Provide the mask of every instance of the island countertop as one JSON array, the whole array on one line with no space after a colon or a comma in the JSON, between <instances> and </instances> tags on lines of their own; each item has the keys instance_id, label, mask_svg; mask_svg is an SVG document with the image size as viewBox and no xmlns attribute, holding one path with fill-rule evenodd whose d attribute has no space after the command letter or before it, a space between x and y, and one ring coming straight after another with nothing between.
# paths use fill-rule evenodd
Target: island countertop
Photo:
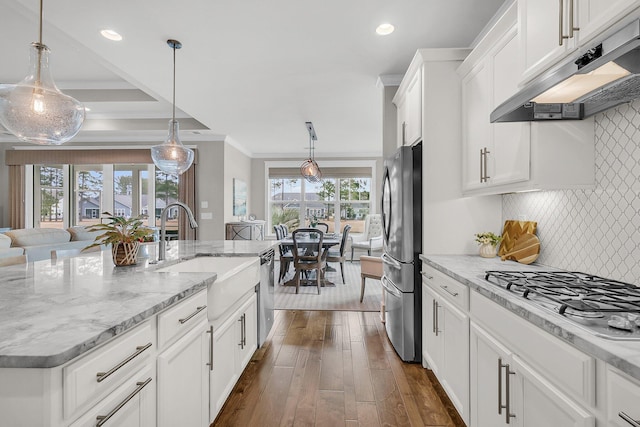
<instances>
[{"instance_id":1,"label":"island countertop","mask_svg":"<svg viewBox=\"0 0 640 427\"><path fill-rule=\"evenodd\" d=\"M601 338L589 332L560 315L536 306L506 290L489 282L484 279L485 271L490 270L536 271L559 269L537 264L526 265L510 261L503 262L497 257L488 259L473 255L420 255L421 260L436 269L458 281L470 287L472 291L478 292L498 304L575 347L583 352L606 362L635 378L640 380L640 341L623 341Z\"/></svg>"},{"instance_id":2,"label":"island countertop","mask_svg":"<svg viewBox=\"0 0 640 427\"><path fill-rule=\"evenodd\" d=\"M48 260L1 268L0 281L0 368L47 368L61 365L142 322L179 301L204 289L216 279L216 273L161 273L154 270L197 256L258 256L276 245L275 241L171 241L168 246L165 261L156 264L154 258L157 245L150 245L150 258L140 259L137 265L128 267L114 267L110 251L88 253L54 262Z\"/></svg>"}]
</instances>

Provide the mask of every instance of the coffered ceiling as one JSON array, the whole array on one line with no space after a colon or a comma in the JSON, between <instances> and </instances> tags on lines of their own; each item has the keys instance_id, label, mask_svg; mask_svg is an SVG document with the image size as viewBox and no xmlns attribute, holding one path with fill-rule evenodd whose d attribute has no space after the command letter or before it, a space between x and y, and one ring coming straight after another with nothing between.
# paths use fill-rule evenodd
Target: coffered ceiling
<instances>
[{"instance_id":1,"label":"coffered ceiling","mask_svg":"<svg viewBox=\"0 0 640 427\"><path fill-rule=\"evenodd\" d=\"M352 157L382 154L382 97L376 82L380 75L403 74L417 48L468 47L505 0L322 0L184 0L176 3L165 0L115 0L104 2L81 0L44 0L44 42L52 50L52 74L61 89L90 107L83 129L70 145L122 146L128 143L157 143L163 141L171 114L172 51L165 42L172 37L184 43L176 55L176 98L183 142L227 140L252 157L303 157L308 150L308 135L304 122L312 121L317 132L316 156ZM38 0L0 0L2 51L0 83L16 83L27 74L29 44L37 39ZM374 33L377 24L390 21L397 30L384 38ZM123 35L121 42L108 41L99 34L107 27ZM0 131L0 143L9 144L17 139Z\"/></svg>"}]
</instances>

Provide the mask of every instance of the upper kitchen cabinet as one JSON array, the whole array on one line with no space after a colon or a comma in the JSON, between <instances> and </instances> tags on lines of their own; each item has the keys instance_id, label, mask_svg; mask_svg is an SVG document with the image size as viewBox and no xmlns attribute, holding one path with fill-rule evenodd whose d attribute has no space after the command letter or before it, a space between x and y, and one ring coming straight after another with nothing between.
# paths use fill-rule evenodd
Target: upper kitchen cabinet
<instances>
[{"instance_id":1,"label":"upper kitchen cabinet","mask_svg":"<svg viewBox=\"0 0 640 427\"><path fill-rule=\"evenodd\" d=\"M526 82L550 68L579 47L583 46L618 21L628 16L630 12L639 7L638 1L633 0L518 0L519 15L518 20L521 39L521 48L524 55L524 72L522 76L522 82Z\"/></svg>"},{"instance_id":2,"label":"upper kitchen cabinet","mask_svg":"<svg viewBox=\"0 0 640 427\"><path fill-rule=\"evenodd\" d=\"M594 182L594 127L593 120L557 123L540 123L518 122L491 124L489 117L492 110L518 91L519 82L524 72L517 21L517 8L521 3L514 3L505 12L458 69L462 79L462 105L463 158L462 187L464 195L486 195L540 189L583 188L592 186Z\"/></svg>"},{"instance_id":3,"label":"upper kitchen cabinet","mask_svg":"<svg viewBox=\"0 0 640 427\"><path fill-rule=\"evenodd\" d=\"M421 140L422 134L422 66L412 74L408 80L404 78L393 101L397 108L397 115L398 131L397 136L398 146L407 145L411 145Z\"/></svg>"}]
</instances>

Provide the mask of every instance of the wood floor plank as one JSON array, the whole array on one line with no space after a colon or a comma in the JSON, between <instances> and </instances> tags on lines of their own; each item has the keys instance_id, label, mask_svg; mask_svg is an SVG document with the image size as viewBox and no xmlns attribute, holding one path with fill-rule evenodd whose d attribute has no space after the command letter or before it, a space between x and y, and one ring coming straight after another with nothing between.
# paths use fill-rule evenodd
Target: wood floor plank
<instances>
[{"instance_id":1,"label":"wood floor plank","mask_svg":"<svg viewBox=\"0 0 640 427\"><path fill-rule=\"evenodd\" d=\"M213 426L217 427L238 426L357 426L437 426L460 427L464 425L433 374L419 365L403 363L389 344L383 327L373 315L349 312L294 311L278 311L275 318L274 329L263 346L255 354L239 380Z\"/></svg>"},{"instance_id":2,"label":"wood floor plank","mask_svg":"<svg viewBox=\"0 0 640 427\"><path fill-rule=\"evenodd\" d=\"M344 392L340 391L319 390L318 397L315 426L320 427L336 427L345 426L344 399Z\"/></svg>"}]
</instances>

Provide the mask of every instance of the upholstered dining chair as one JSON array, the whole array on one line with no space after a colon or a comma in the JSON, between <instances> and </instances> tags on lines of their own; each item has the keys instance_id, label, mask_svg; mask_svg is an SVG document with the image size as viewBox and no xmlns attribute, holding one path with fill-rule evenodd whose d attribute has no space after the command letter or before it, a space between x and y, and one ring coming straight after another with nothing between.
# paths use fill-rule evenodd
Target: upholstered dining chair
<instances>
[{"instance_id":1,"label":"upholstered dining chair","mask_svg":"<svg viewBox=\"0 0 640 427\"><path fill-rule=\"evenodd\" d=\"M370 278L380 280L383 274L382 258L362 255L360 258L361 268L361 295L360 300L361 304L363 301L365 289L365 284L366 278Z\"/></svg>"},{"instance_id":2,"label":"upholstered dining chair","mask_svg":"<svg viewBox=\"0 0 640 427\"><path fill-rule=\"evenodd\" d=\"M346 284L345 280L344 271L344 263L346 258L345 253L347 243L351 227L348 223L343 229L341 243L338 250L329 249L326 260L328 262L339 262L340 264L341 273L343 284Z\"/></svg>"},{"instance_id":3,"label":"upholstered dining chair","mask_svg":"<svg viewBox=\"0 0 640 427\"><path fill-rule=\"evenodd\" d=\"M290 266L293 264L293 257L292 253L288 247L281 244L279 247L279 251L280 267L278 283L281 283L288 271ZM284 225L279 224L273 226L276 237L277 240L281 240L286 237L286 229Z\"/></svg>"},{"instance_id":4,"label":"upholstered dining chair","mask_svg":"<svg viewBox=\"0 0 640 427\"><path fill-rule=\"evenodd\" d=\"M365 217L365 224L364 233L361 235L353 235L351 245L351 262L353 262L354 252L355 249L366 250L369 257L373 251L382 250L383 246L383 231L382 216L379 214L372 214Z\"/></svg>"},{"instance_id":5,"label":"upholstered dining chair","mask_svg":"<svg viewBox=\"0 0 640 427\"><path fill-rule=\"evenodd\" d=\"M299 294L300 280L300 274L305 274L316 269L316 282L318 294L320 294L321 283L324 278L324 270L326 266L326 257L323 253L322 245L323 243L324 233L314 228L300 228L292 231L292 237L294 246L293 253L295 272L296 294ZM307 237L311 233L315 233L318 237L312 240Z\"/></svg>"}]
</instances>

